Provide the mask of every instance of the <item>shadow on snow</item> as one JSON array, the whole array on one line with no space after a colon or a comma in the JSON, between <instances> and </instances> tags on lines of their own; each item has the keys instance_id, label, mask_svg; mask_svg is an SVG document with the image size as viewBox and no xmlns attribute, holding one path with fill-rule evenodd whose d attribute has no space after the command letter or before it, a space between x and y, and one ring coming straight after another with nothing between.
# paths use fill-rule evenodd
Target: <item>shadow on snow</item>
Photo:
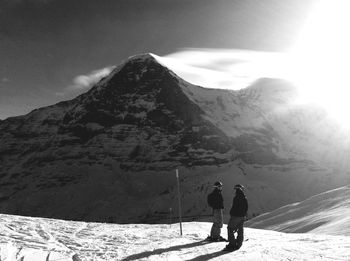
<instances>
[{"instance_id":1,"label":"shadow on snow","mask_svg":"<svg viewBox=\"0 0 350 261\"><path fill-rule=\"evenodd\" d=\"M129 261L136 260L144 258L147 258L153 255L160 255L163 253L172 251L176 251L181 249L190 248L203 245L205 244L212 243L205 240L201 241L187 244L168 247L169 248L164 248L156 249L152 251L147 251L129 256L121 260L125 261ZM188 260L189 261L209 260L210 259L227 253L228 252L219 251L213 253L207 254Z\"/></svg>"},{"instance_id":2,"label":"shadow on snow","mask_svg":"<svg viewBox=\"0 0 350 261\"><path fill-rule=\"evenodd\" d=\"M192 259L188 259L187 261L206 261L219 256L231 253L232 252L227 252L220 250L219 251L212 253L206 254L199 256L198 256Z\"/></svg>"}]
</instances>

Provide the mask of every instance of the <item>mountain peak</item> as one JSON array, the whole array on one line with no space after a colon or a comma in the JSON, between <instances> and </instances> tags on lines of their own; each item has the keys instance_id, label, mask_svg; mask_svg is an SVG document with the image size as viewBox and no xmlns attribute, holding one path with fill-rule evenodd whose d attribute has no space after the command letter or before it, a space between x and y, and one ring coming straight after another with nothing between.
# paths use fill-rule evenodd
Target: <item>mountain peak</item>
<instances>
[{"instance_id":1,"label":"mountain peak","mask_svg":"<svg viewBox=\"0 0 350 261\"><path fill-rule=\"evenodd\" d=\"M152 53L142 53L140 54L134 55L129 57L125 60L118 66L116 68L114 71L114 72L118 72L123 69L123 68L129 64L142 64L146 66L152 64L161 64L158 59L159 57Z\"/></svg>"},{"instance_id":2,"label":"mountain peak","mask_svg":"<svg viewBox=\"0 0 350 261\"><path fill-rule=\"evenodd\" d=\"M165 68L167 66L165 66L159 62L159 57L152 53L142 53L140 54L134 55L129 57L116 66L114 68L110 73L97 84L94 86L99 86L104 85L112 79L121 72L127 70L128 70L127 74L131 75L132 74L139 74L140 68L142 72L146 72L148 67L155 65ZM137 71L132 71L135 70Z\"/></svg>"},{"instance_id":3,"label":"mountain peak","mask_svg":"<svg viewBox=\"0 0 350 261\"><path fill-rule=\"evenodd\" d=\"M129 124L137 126L156 126L170 132L176 132L185 129L190 129L194 126L205 126L206 131L218 131L213 125L202 118L204 111L186 95L183 89L188 89L190 84L182 82L180 78L169 69L157 60L157 56L150 53L145 53L130 57L107 77L96 85L88 92L77 98L73 107L66 114L63 121L67 125L95 123L105 127L110 127L114 125Z\"/></svg>"},{"instance_id":4,"label":"mountain peak","mask_svg":"<svg viewBox=\"0 0 350 261\"><path fill-rule=\"evenodd\" d=\"M142 54L138 54L131 56L127 59L128 61L139 60L147 60L151 59L152 60L156 60L158 56L154 55L156 54L150 53L140 53Z\"/></svg>"},{"instance_id":5,"label":"mountain peak","mask_svg":"<svg viewBox=\"0 0 350 261\"><path fill-rule=\"evenodd\" d=\"M151 74L151 78L159 78L159 74L163 75L165 72L170 73L170 70L165 65L160 62L160 58L156 55L152 53L143 53L135 55L129 57L125 60L110 73L105 79L102 83L113 80L114 77L124 75L127 81L138 81L144 76Z\"/></svg>"}]
</instances>

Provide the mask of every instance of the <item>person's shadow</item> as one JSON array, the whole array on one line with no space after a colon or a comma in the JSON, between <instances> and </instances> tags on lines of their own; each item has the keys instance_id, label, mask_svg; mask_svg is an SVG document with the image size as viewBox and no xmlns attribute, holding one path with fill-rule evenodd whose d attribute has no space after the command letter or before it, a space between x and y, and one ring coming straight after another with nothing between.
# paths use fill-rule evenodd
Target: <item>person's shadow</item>
<instances>
[{"instance_id":1,"label":"person's shadow","mask_svg":"<svg viewBox=\"0 0 350 261\"><path fill-rule=\"evenodd\" d=\"M136 260L144 258L147 258L153 255L159 255L166 252L174 251L186 248L190 248L210 243L212 243L206 240L202 240L202 241L195 242L187 244L181 245L173 246L166 248L154 249L156 250L151 251L147 251L129 256L121 260L124 261L129 261ZM204 255L190 260L195 261L204 260L208 260L211 258L225 254L225 252L221 251L213 253Z\"/></svg>"},{"instance_id":2,"label":"person's shadow","mask_svg":"<svg viewBox=\"0 0 350 261\"><path fill-rule=\"evenodd\" d=\"M231 253L232 252L227 252L220 250L219 251L212 253L206 254L199 256L196 257L191 259L185 260L188 261L206 261L219 256Z\"/></svg>"}]
</instances>

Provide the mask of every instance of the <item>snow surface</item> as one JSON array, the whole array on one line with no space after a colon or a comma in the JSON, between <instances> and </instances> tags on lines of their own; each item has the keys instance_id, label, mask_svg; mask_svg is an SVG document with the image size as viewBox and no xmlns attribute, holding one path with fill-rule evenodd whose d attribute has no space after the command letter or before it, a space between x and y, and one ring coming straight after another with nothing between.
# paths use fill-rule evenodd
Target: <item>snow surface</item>
<instances>
[{"instance_id":1,"label":"snow surface","mask_svg":"<svg viewBox=\"0 0 350 261\"><path fill-rule=\"evenodd\" d=\"M74 261L122 260L126 261L141 260L247 260L350 260L350 237L309 234L292 234L248 228L245 229L245 240L241 249L235 252L223 252L226 242L209 243L204 240L210 230L211 224L206 222L189 222L183 223L183 237L179 233L179 224L160 224L154 225L136 224L118 225L120 224L90 223L6 215L0 215L0 259L7 261L13 260L30 261L72 260ZM221 233L226 237L226 224Z\"/></svg>"},{"instance_id":2,"label":"snow surface","mask_svg":"<svg viewBox=\"0 0 350 261\"><path fill-rule=\"evenodd\" d=\"M325 192L314 196L304 201L288 205L268 213L259 216L251 220L247 223L249 227L285 232L292 232L301 233L308 232L320 234L339 235L343 235L350 236L350 186L346 186L341 188Z\"/></svg>"}]
</instances>

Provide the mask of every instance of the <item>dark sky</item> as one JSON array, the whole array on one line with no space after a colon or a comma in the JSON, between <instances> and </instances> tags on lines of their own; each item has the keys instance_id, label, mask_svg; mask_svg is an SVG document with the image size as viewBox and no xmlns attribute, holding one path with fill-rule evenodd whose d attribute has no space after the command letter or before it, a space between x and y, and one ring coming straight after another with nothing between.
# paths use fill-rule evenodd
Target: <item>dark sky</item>
<instances>
[{"instance_id":1,"label":"dark sky","mask_svg":"<svg viewBox=\"0 0 350 261\"><path fill-rule=\"evenodd\" d=\"M48 105L74 97L78 93L64 93L64 89L71 84L75 77L104 67L118 64L123 60L132 55L145 52L150 52L160 55L166 55L184 48L212 48L245 49L267 51L285 51L292 45L310 9L313 0L0 0L0 119L26 113L33 109Z\"/></svg>"}]
</instances>

